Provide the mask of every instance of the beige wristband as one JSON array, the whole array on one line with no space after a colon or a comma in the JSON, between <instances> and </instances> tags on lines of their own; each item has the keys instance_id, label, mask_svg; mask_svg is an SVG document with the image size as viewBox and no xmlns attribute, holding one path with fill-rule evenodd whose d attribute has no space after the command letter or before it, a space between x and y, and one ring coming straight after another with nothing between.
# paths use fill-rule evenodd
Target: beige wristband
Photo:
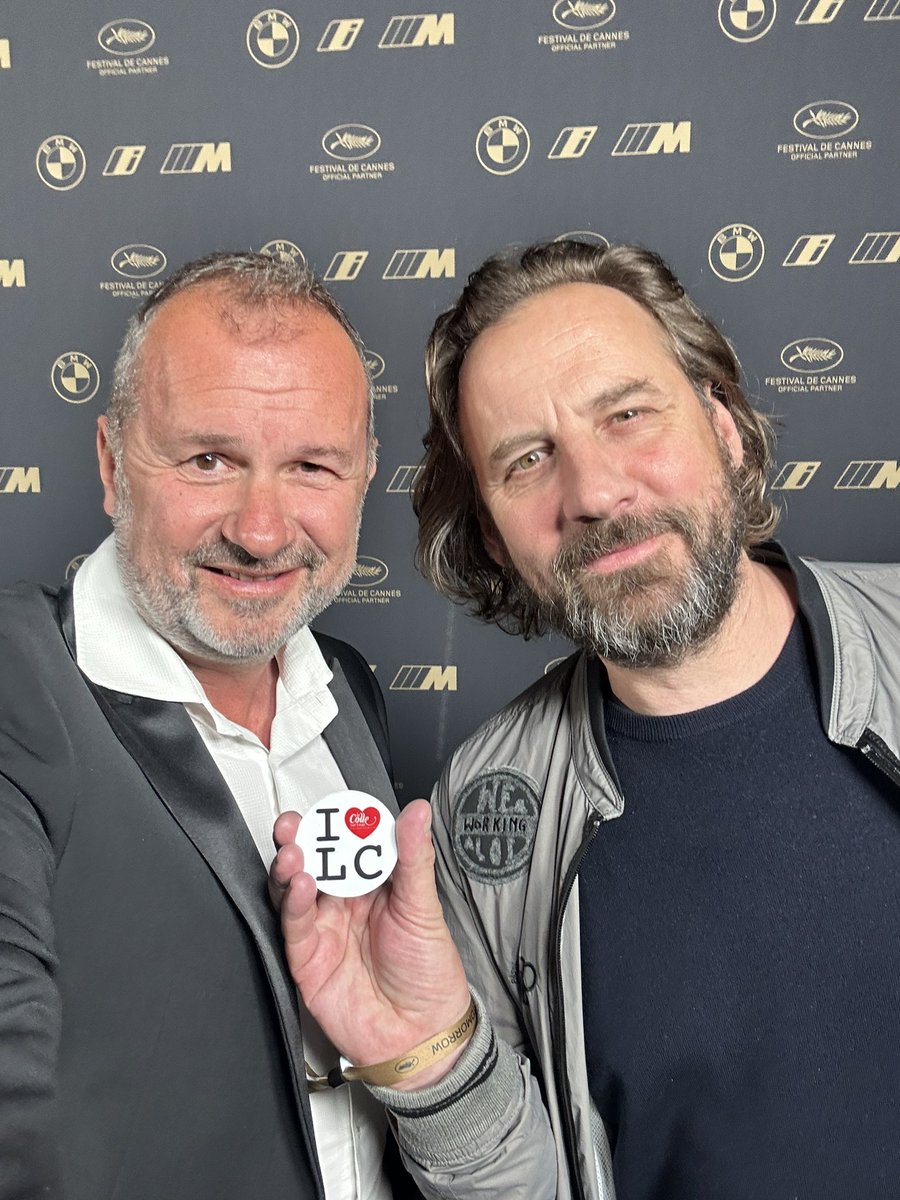
<instances>
[{"instance_id":1,"label":"beige wristband","mask_svg":"<svg viewBox=\"0 0 900 1200\"><path fill-rule=\"evenodd\" d=\"M340 1064L323 1076L315 1074L306 1063L307 1083L310 1091L319 1091L340 1086L345 1082L359 1081L374 1085L390 1087L417 1074L433 1064L441 1061L467 1042L474 1032L478 1020L475 1005L472 1000L464 1015L452 1026L441 1031L394 1059L367 1066L353 1066L342 1057Z\"/></svg>"}]
</instances>

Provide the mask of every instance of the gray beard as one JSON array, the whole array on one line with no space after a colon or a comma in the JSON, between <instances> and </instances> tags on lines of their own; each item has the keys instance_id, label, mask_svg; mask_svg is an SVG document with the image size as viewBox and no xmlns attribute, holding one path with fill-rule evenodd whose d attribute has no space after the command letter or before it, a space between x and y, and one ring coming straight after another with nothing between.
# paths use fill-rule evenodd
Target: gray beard
<instances>
[{"instance_id":1,"label":"gray beard","mask_svg":"<svg viewBox=\"0 0 900 1200\"><path fill-rule=\"evenodd\" d=\"M634 668L675 666L715 636L735 600L739 585L739 564L743 549L745 522L743 509L733 477L727 473L724 504L704 519L692 510L670 509L650 517L628 516L592 524L575 540L563 547L552 563L552 582L534 590L542 613L552 627L586 651L616 665ZM669 531L679 534L687 545L690 559L684 571L674 573L665 555L661 563L646 562L608 576L587 575L584 567L597 556Z\"/></svg>"},{"instance_id":2,"label":"gray beard","mask_svg":"<svg viewBox=\"0 0 900 1200\"><path fill-rule=\"evenodd\" d=\"M223 537L200 545L184 557L185 566L197 568L211 564L237 570L253 569L268 575L299 567L310 572L309 586L295 608L279 627L263 636L256 623L267 616L273 603L265 599L233 601L230 608L243 621L237 633L221 634L199 608L197 587L193 582L183 589L162 573L151 575L138 570L131 552L133 508L127 486L121 487L125 472L121 472L113 523L116 531L116 550L119 572L128 597L145 622L178 651L204 661L224 665L268 660L276 654L294 634L312 621L331 604L353 573L356 541L347 569L327 587L316 581L315 574L326 564L325 556L312 547L289 547L266 559L257 558ZM356 532L357 540L362 510L361 505Z\"/></svg>"}]
</instances>

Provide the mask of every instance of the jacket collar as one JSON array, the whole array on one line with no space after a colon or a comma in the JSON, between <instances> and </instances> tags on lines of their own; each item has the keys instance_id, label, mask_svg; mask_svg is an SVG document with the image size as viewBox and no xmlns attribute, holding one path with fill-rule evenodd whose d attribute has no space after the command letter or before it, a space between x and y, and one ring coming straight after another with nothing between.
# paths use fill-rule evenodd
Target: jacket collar
<instances>
[{"instance_id":1,"label":"jacket collar","mask_svg":"<svg viewBox=\"0 0 900 1200\"><path fill-rule=\"evenodd\" d=\"M339 662L325 653L325 659L334 675L329 686L338 707L337 715L323 731L322 736L339 766L349 789L358 790L374 795L396 816L399 810L393 787L371 733Z\"/></svg>"},{"instance_id":2,"label":"jacket collar","mask_svg":"<svg viewBox=\"0 0 900 1200\"><path fill-rule=\"evenodd\" d=\"M754 560L773 566L787 566L793 575L798 595L799 610L806 622L811 637L822 727L829 734L834 694L835 676L834 638L828 608L817 577L804 560L773 540L753 550L752 556Z\"/></svg>"},{"instance_id":3,"label":"jacket collar","mask_svg":"<svg viewBox=\"0 0 900 1200\"><path fill-rule=\"evenodd\" d=\"M305 1075L303 1046L299 1022L295 988L284 959L279 921L268 900L265 871L251 836L232 795L182 704L121 693L95 685L84 675L85 682L121 744L141 770L146 780L219 882L253 936L271 988L288 1057L303 1132L311 1162L317 1162ZM352 738L353 717L346 714L340 719L341 731L328 742L348 781L357 780L366 766L364 753L358 750L346 770L339 756ZM72 587L68 582L58 595L58 619L68 650L75 660L75 629ZM339 704L346 708L343 696L337 696Z\"/></svg>"}]
</instances>

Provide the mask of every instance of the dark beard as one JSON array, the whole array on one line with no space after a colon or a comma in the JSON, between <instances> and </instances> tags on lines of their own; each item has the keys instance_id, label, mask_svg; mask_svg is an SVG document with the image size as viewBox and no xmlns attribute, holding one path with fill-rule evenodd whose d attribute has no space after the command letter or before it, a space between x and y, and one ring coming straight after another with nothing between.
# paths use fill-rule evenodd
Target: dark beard
<instances>
[{"instance_id":1,"label":"dark beard","mask_svg":"<svg viewBox=\"0 0 900 1200\"><path fill-rule=\"evenodd\" d=\"M739 584L738 566L742 554L746 520L731 463L726 464L722 505L706 514L690 509L670 509L648 516L629 515L592 524L562 548L552 563L553 584L546 584L536 593L543 615L555 629L593 655L625 667L674 666L714 636L734 602ZM659 552L646 561L606 576L585 573L585 567L598 556L667 532L677 534L688 547L689 561L681 572L674 569L668 554Z\"/></svg>"}]
</instances>

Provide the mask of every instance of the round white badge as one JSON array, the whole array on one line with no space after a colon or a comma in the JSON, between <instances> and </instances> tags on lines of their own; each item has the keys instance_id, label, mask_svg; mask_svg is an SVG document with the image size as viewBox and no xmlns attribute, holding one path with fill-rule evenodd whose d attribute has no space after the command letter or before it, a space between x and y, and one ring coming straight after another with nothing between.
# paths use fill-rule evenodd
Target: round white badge
<instances>
[{"instance_id":1,"label":"round white badge","mask_svg":"<svg viewBox=\"0 0 900 1200\"><path fill-rule=\"evenodd\" d=\"M346 897L365 895L381 885L391 874L397 861L397 852L394 817L387 807L376 798L364 792L349 790L330 794L321 800L302 817L295 842L303 852L305 869L316 880L319 890L333 896Z\"/></svg>"}]
</instances>

